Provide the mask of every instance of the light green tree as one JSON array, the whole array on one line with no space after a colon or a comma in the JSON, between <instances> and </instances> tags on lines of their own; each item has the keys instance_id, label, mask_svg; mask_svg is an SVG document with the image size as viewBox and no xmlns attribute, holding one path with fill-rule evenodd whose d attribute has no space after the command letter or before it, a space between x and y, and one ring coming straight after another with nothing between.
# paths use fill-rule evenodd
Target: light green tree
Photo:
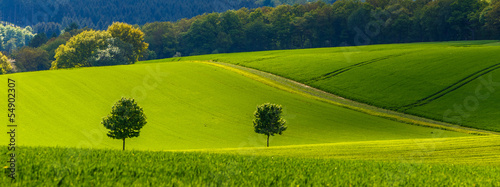
<instances>
[{"instance_id":1,"label":"light green tree","mask_svg":"<svg viewBox=\"0 0 500 187\"><path fill-rule=\"evenodd\" d=\"M122 41L126 43L131 44L133 48L133 53L130 60L132 61L128 63L135 63L139 58L143 56L143 52L148 48L149 44L144 42L144 34L140 29L136 28L135 28L131 25L124 23L118 22L116 22L109 26L107 31L110 33L113 38L117 38Z\"/></svg>"},{"instance_id":2,"label":"light green tree","mask_svg":"<svg viewBox=\"0 0 500 187\"><path fill-rule=\"evenodd\" d=\"M59 46L56 50L55 58L56 60L52 62L52 69L82 67L92 66L92 62L91 59L98 50L103 50L107 48L108 44L107 39L111 38L111 34L105 31L100 31L88 30L90 31L85 31L73 37L65 44Z\"/></svg>"}]
</instances>

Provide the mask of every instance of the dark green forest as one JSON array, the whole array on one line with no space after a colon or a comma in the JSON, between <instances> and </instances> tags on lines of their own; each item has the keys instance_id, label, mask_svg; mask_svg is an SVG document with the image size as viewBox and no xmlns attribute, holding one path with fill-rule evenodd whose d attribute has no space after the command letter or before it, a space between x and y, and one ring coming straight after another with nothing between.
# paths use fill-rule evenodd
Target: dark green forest
<instances>
[{"instance_id":1,"label":"dark green forest","mask_svg":"<svg viewBox=\"0 0 500 187\"><path fill-rule=\"evenodd\" d=\"M465 40L500 39L500 0L485 1L481 0L368 0L364 1L350 0L339 0L333 3L296 1L303 4L286 5L287 1L260 0L255 2L243 1L238 1L238 5L252 7L256 3L262 5L272 5L255 8L241 8L237 10L229 10L219 13L207 13L188 18L183 18L176 21L153 21L158 19L145 16L133 16L129 18L141 17L146 24L138 24L134 21L126 22L141 30L144 34L144 41L149 44L148 50L143 51L141 60L205 54L269 50L365 45L374 44L442 41ZM55 50L75 35L92 28L80 21L72 23L62 29L59 23L43 23L47 27L47 32L39 32L31 41L28 47L12 52L9 57L15 59L22 59L25 67L37 67L25 70L39 70L47 68L55 58ZM168 11L161 10L157 15L166 15ZM36 57L23 57L27 54L37 54ZM42 59L43 62L33 62L29 59ZM122 21L118 18L111 18L110 21ZM38 23L33 29L36 30L42 23ZM63 34L56 34L60 30L64 30ZM85 14L75 13L80 16ZM95 5L88 8L101 5Z\"/></svg>"},{"instance_id":2,"label":"dark green forest","mask_svg":"<svg viewBox=\"0 0 500 187\"><path fill-rule=\"evenodd\" d=\"M256 8L262 6L273 6L285 4L307 3L307 0L212 0L208 1L204 0L187 0L183 1L175 0L143 0L139 1L133 0L59 0L0 0L1 10L0 20L12 23L21 26L34 26L35 32L46 32L50 36L56 27L60 29L74 22L83 27L87 27L100 30L105 29L115 21L141 25L149 22L160 21L176 21L183 18L188 18L206 13L221 12L232 9L239 9L243 7L252 8Z\"/></svg>"},{"instance_id":3,"label":"dark green forest","mask_svg":"<svg viewBox=\"0 0 500 187\"><path fill-rule=\"evenodd\" d=\"M216 53L306 48L362 45L375 44L461 40L500 39L500 4L498 0L491 3L480 0L369 0L365 2L350 0L339 0L332 4L321 2L309 3L301 5L282 5L275 7L264 7L249 10L245 8L235 11L230 10L223 13L213 13L173 22L156 22L144 24L141 28L145 35L146 42L150 44L149 50L154 51L155 58L164 58L176 55L194 55Z\"/></svg>"}]
</instances>

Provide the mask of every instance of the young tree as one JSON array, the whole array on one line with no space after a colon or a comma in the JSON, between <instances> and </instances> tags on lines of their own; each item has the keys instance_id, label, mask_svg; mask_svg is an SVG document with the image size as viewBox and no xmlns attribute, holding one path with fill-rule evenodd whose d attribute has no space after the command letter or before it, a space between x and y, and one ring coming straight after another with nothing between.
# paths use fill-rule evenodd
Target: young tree
<instances>
[{"instance_id":1,"label":"young tree","mask_svg":"<svg viewBox=\"0 0 500 187\"><path fill-rule=\"evenodd\" d=\"M282 111L282 106L277 104L265 103L265 104L258 106L254 114L255 118L253 122L255 132L261 134L267 135L267 147L269 147L269 137L277 134L281 135L283 131L287 130L286 121L281 117Z\"/></svg>"},{"instance_id":2,"label":"young tree","mask_svg":"<svg viewBox=\"0 0 500 187\"><path fill-rule=\"evenodd\" d=\"M139 106L137 104L134 99L122 98L112 107L111 114L103 118L102 123L105 128L109 129L107 136L114 139L123 139L123 150L125 150L125 139L128 138L138 137L140 134L140 129L147 123L145 114L143 113L143 109Z\"/></svg>"}]
</instances>

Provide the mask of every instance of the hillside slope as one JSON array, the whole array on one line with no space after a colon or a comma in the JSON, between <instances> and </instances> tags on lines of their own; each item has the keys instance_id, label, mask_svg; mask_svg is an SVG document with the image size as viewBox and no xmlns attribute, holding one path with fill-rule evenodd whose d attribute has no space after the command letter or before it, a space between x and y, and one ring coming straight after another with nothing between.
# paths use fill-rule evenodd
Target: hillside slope
<instances>
[{"instance_id":1,"label":"hillside slope","mask_svg":"<svg viewBox=\"0 0 500 187\"><path fill-rule=\"evenodd\" d=\"M399 44L295 50L267 51L247 53L219 54L166 59L168 61L197 60L210 60L235 64L253 68L283 76L343 97L384 108L470 127L496 131L500 131L498 123L500 95L495 93L500 89L500 52L499 41L466 41L464 42L450 42Z\"/></svg>"},{"instance_id":2,"label":"hillside slope","mask_svg":"<svg viewBox=\"0 0 500 187\"><path fill-rule=\"evenodd\" d=\"M48 146L110 148L117 149L121 148L121 141L106 138L104 127L100 123L102 118L109 113L113 104L122 96L136 98L148 117L148 123L143 129L140 137L127 140L127 149L156 150L266 146L264 136L253 133L252 115L257 105L267 102L278 103L284 105L284 116L288 122L289 129L283 135L271 139L271 146L356 141L466 136L466 134L409 125L369 115L329 104L277 89L222 68L206 64L193 62L177 62L75 69L12 74L0 76L5 83L8 77L17 80L17 94L18 144L24 146ZM7 121L6 116L2 116L0 120ZM6 92L1 94L6 98Z\"/></svg>"}]
</instances>

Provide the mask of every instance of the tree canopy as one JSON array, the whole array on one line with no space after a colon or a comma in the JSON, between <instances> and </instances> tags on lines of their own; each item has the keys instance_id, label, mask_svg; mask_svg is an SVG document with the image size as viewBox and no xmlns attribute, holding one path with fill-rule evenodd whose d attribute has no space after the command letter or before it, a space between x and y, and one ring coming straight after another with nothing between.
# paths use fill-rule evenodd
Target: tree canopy
<instances>
[{"instance_id":1,"label":"tree canopy","mask_svg":"<svg viewBox=\"0 0 500 187\"><path fill-rule=\"evenodd\" d=\"M287 128L286 124L285 126L286 121L281 117L282 113L282 106L277 104L265 103L265 104L258 106L256 111L254 113L255 118L253 122L254 126L254 130L256 133L263 134L267 136L267 147L269 147L269 137L277 134L281 135Z\"/></svg>"},{"instance_id":2,"label":"tree canopy","mask_svg":"<svg viewBox=\"0 0 500 187\"><path fill-rule=\"evenodd\" d=\"M29 45L46 50L53 65L52 69L61 68L123 64L130 64L140 60L218 53L245 52L249 51L291 49L397 43L446 41L459 40L500 40L500 1L466 0L375 0L360 1L356 0L323 1L277 0L259 0L250 3L264 4L277 7L258 7L250 6L236 10L229 10L221 13L215 12L173 21L147 23L141 26L118 22L108 27L106 32L111 34L104 38L102 31L93 31L85 26L87 21L65 19L64 24L57 22L41 22L36 24L33 29L12 26L18 30L47 32L46 37L42 34L37 35ZM4 28L2 44L0 50L8 55L27 43L26 37L19 37L18 31L7 31ZM101 43L77 52L76 48L86 42ZM239 3L248 3L243 1L234 1L224 6L230 7ZM101 36L80 35L84 30ZM147 17L132 16L129 18L142 19ZM59 35L62 29L62 24L68 27ZM58 50L59 54L55 51L61 44L65 45ZM167 1L158 1L158 7ZM286 3L304 3L291 6ZM163 14L165 10L158 10L157 14ZM142 22L133 19L132 24ZM104 6L115 1L106 1ZM91 2L89 9L94 8ZM105 16L110 11L104 11ZM111 22L102 25L109 26ZM128 2L142 4L142 2ZM9 57L17 60L13 55Z\"/></svg>"},{"instance_id":3,"label":"tree canopy","mask_svg":"<svg viewBox=\"0 0 500 187\"><path fill-rule=\"evenodd\" d=\"M33 30L29 25L24 28L5 22L0 22L0 50L10 52L18 48L28 45L31 39L34 37Z\"/></svg>"},{"instance_id":4,"label":"tree canopy","mask_svg":"<svg viewBox=\"0 0 500 187\"><path fill-rule=\"evenodd\" d=\"M112 108L111 114L103 118L101 123L105 128L109 130L107 136L114 139L119 139L123 140L123 150L125 150L125 139L128 138L138 137L143 126L147 123L145 114L143 113L143 109L136 103L134 99L125 98L121 98Z\"/></svg>"},{"instance_id":5,"label":"tree canopy","mask_svg":"<svg viewBox=\"0 0 500 187\"><path fill-rule=\"evenodd\" d=\"M49 58L49 54L44 50L37 48L28 47L24 47L17 51L15 55L16 56L16 60L15 64L17 68L17 71L21 71L22 72L26 71L30 71L49 70L51 66Z\"/></svg>"},{"instance_id":6,"label":"tree canopy","mask_svg":"<svg viewBox=\"0 0 500 187\"><path fill-rule=\"evenodd\" d=\"M423 42L459 40L494 39L500 39L500 3L494 0L490 3L480 0L439 0L435 1L425 0L412 1L406 0L372 0L364 2L353 0L343 0L330 4L322 2L307 3L300 5L280 5L276 7L265 7L250 9L231 10L221 13L215 13L205 14L188 19L183 19L176 22L158 22L148 23L140 28L146 33L145 41L152 44L149 49L157 54L157 58L164 58L171 57L178 52L184 56L228 52L239 52L263 50L296 49L300 48L346 46L394 43Z\"/></svg>"},{"instance_id":7,"label":"tree canopy","mask_svg":"<svg viewBox=\"0 0 500 187\"><path fill-rule=\"evenodd\" d=\"M88 31L85 31L71 38L67 43L62 45L57 48L55 56L56 60L52 64L52 69L67 68L79 67L92 66L90 59L99 50L103 50L108 46L107 39L111 38L111 34L105 31L97 31L92 30Z\"/></svg>"},{"instance_id":8,"label":"tree canopy","mask_svg":"<svg viewBox=\"0 0 500 187\"><path fill-rule=\"evenodd\" d=\"M0 73L3 74L11 73L12 71L12 67L7 57L0 52Z\"/></svg>"},{"instance_id":9,"label":"tree canopy","mask_svg":"<svg viewBox=\"0 0 500 187\"><path fill-rule=\"evenodd\" d=\"M141 57L149 45L143 41L144 33L138 29L134 28L130 25L117 22L109 27L108 31L102 31L86 30L72 37L64 44L59 46L55 51L55 61L52 62L52 69L82 67L127 64L135 63Z\"/></svg>"},{"instance_id":10,"label":"tree canopy","mask_svg":"<svg viewBox=\"0 0 500 187\"><path fill-rule=\"evenodd\" d=\"M131 59L128 61L131 63L137 62L139 58L143 56L143 52L148 48L149 44L144 42L144 33L139 29L135 28L128 24L119 22L116 22L109 26L107 31L110 33L113 38L120 40L131 45L132 45L132 52Z\"/></svg>"},{"instance_id":11,"label":"tree canopy","mask_svg":"<svg viewBox=\"0 0 500 187\"><path fill-rule=\"evenodd\" d=\"M6 21L25 26L30 25L38 25L35 30L46 32L47 36L51 36L54 28L59 27L60 30L74 22L80 26L100 30L105 29L114 22L118 20L132 24L145 24L149 22L160 21L175 21L185 18L192 17L206 13L217 12L222 12L229 10L239 9L243 7L252 8L256 8L260 6L272 6L284 4L306 3L312 1L308 0L214 0L209 1L203 0L144 0L140 1L132 0L89 0L67 1L49 1L27 0L13 0L9 1L3 1L0 5L0 17ZM333 2L336 0L328 0L328 2Z\"/></svg>"}]
</instances>

